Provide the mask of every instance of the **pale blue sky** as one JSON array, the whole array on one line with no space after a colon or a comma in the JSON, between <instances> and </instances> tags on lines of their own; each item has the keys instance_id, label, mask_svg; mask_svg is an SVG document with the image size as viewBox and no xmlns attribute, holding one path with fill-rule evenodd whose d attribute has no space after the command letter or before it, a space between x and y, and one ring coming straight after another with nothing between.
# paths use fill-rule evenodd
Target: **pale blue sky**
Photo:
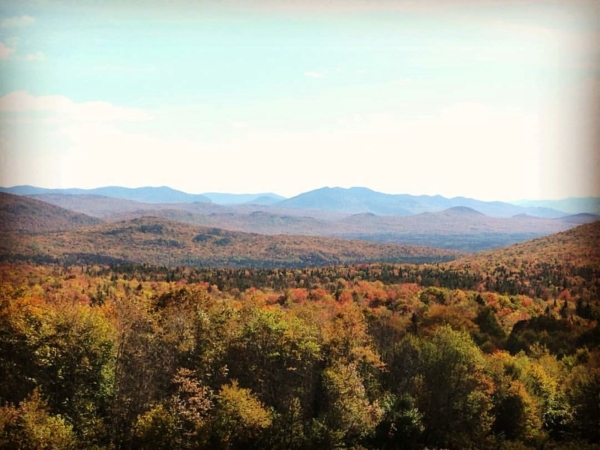
<instances>
[{"instance_id":1,"label":"pale blue sky","mask_svg":"<svg viewBox=\"0 0 600 450\"><path fill-rule=\"evenodd\" d=\"M45 187L152 186L167 185L189 192L274 192L287 196L324 186L363 186L389 193L460 195L490 200L600 195L600 160L597 137L600 48L600 7L592 1L381 1L280 2L272 1L170 2L146 2L25 0L0 2L0 185L32 184Z\"/></svg>"}]
</instances>

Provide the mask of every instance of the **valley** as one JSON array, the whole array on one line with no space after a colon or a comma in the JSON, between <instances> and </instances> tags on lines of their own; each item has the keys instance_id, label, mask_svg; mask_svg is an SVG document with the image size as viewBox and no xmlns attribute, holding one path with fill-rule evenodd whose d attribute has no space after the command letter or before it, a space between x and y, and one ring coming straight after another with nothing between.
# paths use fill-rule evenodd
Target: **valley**
<instances>
[{"instance_id":1,"label":"valley","mask_svg":"<svg viewBox=\"0 0 600 450\"><path fill-rule=\"evenodd\" d=\"M374 449L466 448L596 450L599 446L597 397L600 390L600 222L590 212L550 218L528 216L491 217L465 205L404 216L260 205L221 205L210 202L152 203L88 194L47 193L23 196L1 193L0 198L0 354L0 447L23 441L31 448L247 449L367 448Z\"/></svg>"},{"instance_id":2,"label":"valley","mask_svg":"<svg viewBox=\"0 0 600 450\"><path fill-rule=\"evenodd\" d=\"M600 56L600 0L389 1L155 0L0 0L0 450L600 450Z\"/></svg>"}]
</instances>

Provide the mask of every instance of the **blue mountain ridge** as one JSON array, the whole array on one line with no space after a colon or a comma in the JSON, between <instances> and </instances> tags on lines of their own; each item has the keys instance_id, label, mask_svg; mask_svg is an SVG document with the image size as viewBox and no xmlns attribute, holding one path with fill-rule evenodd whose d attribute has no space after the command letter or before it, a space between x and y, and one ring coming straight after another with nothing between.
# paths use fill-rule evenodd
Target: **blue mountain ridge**
<instances>
[{"instance_id":1,"label":"blue mountain ridge","mask_svg":"<svg viewBox=\"0 0 600 450\"><path fill-rule=\"evenodd\" d=\"M22 195L33 195L53 193L75 195L90 194L149 203L211 203L224 205L251 204L309 210L319 210L350 214L372 213L378 215L408 216L425 212L435 212L456 207L467 207L491 217L511 217L524 214L530 216L548 218L560 218L569 214L562 210L545 206L518 204L496 201L485 201L464 197L447 198L440 195L385 194L365 187L342 188L338 187L325 187L306 192L287 199L272 193L246 194L234 194L211 192L200 194L191 194L165 186L132 188L115 186L101 187L93 189L49 189L24 185L5 188L0 188L0 192ZM593 197L580 204L589 206L589 210L578 210L579 213L597 214L595 201L600 202L600 198Z\"/></svg>"}]
</instances>

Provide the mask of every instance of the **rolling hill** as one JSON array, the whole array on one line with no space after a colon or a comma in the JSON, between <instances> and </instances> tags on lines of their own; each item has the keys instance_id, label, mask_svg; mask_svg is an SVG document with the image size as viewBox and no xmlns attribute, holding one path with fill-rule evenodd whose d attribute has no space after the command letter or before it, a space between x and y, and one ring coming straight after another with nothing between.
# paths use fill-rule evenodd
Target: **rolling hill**
<instances>
[{"instance_id":1,"label":"rolling hill","mask_svg":"<svg viewBox=\"0 0 600 450\"><path fill-rule=\"evenodd\" d=\"M78 195L59 193L45 193L39 194L28 195L29 198L38 200L91 216L101 218L106 218L113 215L126 213L136 211L142 211L157 208L157 204L151 204L144 202L117 198L93 194L82 194Z\"/></svg>"},{"instance_id":2,"label":"rolling hill","mask_svg":"<svg viewBox=\"0 0 600 450\"><path fill-rule=\"evenodd\" d=\"M356 239L361 239L378 242L419 245L473 252L498 248L566 230L583 223L597 221L600 217L591 215L587 216L567 217L556 219L547 219L523 215L507 218L490 217L466 207L456 207L432 213L428 212L405 217L391 216L378 216L371 214L363 214L355 215L343 220L344 227L334 236Z\"/></svg>"},{"instance_id":3,"label":"rolling hill","mask_svg":"<svg viewBox=\"0 0 600 450\"><path fill-rule=\"evenodd\" d=\"M92 217L37 200L5 193L0 193L0 231L7 232L14 231L32 233L45 233L55 231L62 231L76 229L83 227L103 223L100 219Z\"/></svg>"},{"instance_id":4,"label":"rolling hill","mask_svg":"<svg viewBox=\"0 0 600 450\"><path fill-rule=\"evenodd\" d=\"M483 291L493 291L508 295L523 295L548 301L554 299L547 307L558 310L560 301L561 315L566 318L578 308L582 308L584 303L597 305L598 280L600 280L600 222L593 222L562 232L501 248L467 256L451 262L440 264L429 276L433 279L445 279L454 287Z\"/></svg>"},{"instance_id":5,"label":"rolling hill","mask_svg":"<svg viewBox=\"0 0 600 450\"><path fill-rule=\"evenodd\" d=\"M300 209L283 208L257 203L223 205L215 203L196 202L192 203L153 203L139 202L103 196L91 195L47 194L35 194L30 197L68 209L108 220L120 220L151 215L162 215L157 211L170 210L186 211L194 214L231 216L238 215L247 215L256 212L266 212L274 215L290 217L308 217L325 221L338 220L348 215L336 212L315 210L308 211Z\"/></svg>"},{"instance_id":6,"label":"rolling hill","mask_svg":"<svg viewBox=\"0 0 600 450\"><path fill-rule=\"evenodd\" d=\"M235 231L273 235L281 234L338 237L376 242L427 246L471 252L497 248L569 229L580 224L598 220L598 216L584 214L553 219L547 219L521 214L508 218L489 217L470 207L458 206L435 212L427 212L408 216L380 215L371 213L347 214L322 210L309 210L260 205L221 205L213 203L146 203L95 195L37 194L34 198L111 222L115 222L151 216L194 225L214 227Z\"/></svg>"},{"instance_id":7,"label":"rolling hill","mask_svg":"<svg viewBox=\"0 0 600 450\"><path fill-rule=\"evenodd\" d=\"M379 216L372 214L362 214L354 215L341 221L349 231L359 232L369 230L375 233L383 232L406 233L451 234L460 233L465 234L487 232L512 233L524 233L537 232L541 234L550 234L569 228L569 224L561 219L545 219L527 216L504 218L490 217L468 207L453 207L442 211L421 213L405 217L393 216Z\"/></svg>"},{"instance_id":8,"label":"rolling hill","mask_svg":"<svg viewBox=\"0 0 600 450\"><path fill-rule=\"evenodd\" d=\"M73 232L58 232L34 235L25 235L18 233L5 234L0 245L0 255L4 259L47 261L99 263L105 262L124 263L143 263L172 266L177 265L246 267L284 267L311 266L382 261L387 262L418 262L450 260L458 256L459 252L406 245L384 244L320 237L298 236L272 236L235 232L214 228L192 226L159 218L146 217L127 221L93 226Z\"/></svg>"},{"instance_id":9,"label":"rolling hill","mask_svg":"<svg viewBox=\"0 0 600 450\"><path fill-rule=\"evenodd\" d=\"M566 231L550 235L498 249L467 256L447 264L451 267L476 267L483 268L490 266L520 267L524 265L537 264L567 264L571 266L585 266L594 267L600 272L600 221L581 225Z\"/></svg>"}]
</instances>

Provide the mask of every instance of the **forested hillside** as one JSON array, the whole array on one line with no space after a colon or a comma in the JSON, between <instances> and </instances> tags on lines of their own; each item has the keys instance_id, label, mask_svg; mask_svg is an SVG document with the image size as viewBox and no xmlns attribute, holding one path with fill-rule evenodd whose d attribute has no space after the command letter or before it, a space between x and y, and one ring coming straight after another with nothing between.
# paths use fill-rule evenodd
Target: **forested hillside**
<instances>
[{"instance_id":1,"label":"forested hillside","mask_svg":"<svg viewBox=\"0 0 600 450\"><path fill-rule=\"evenodd\" d=\"M0 192L0 232L23 232L28 234L35 233L45 233L49 232L71 230L83 227L102 223L102 220L53 205L48 203L33 199L26 198Z\"/></svg>"},{"instance_id":2,"label":"forested hillside","mask_svg":"<svg viewBox=\"0 0 600 450\"><path fill-rule=\"evenodd\" d=\"M598 449L600 445L600 320L598 247L599 226L595 224L502 250L441 264L366 264L298 268L228 269L130 265L38 265L5 263L0 269L0 448L235 449L310 449L321 448L410 449L437 448L460 449Z\"/></svg>"},{"instance_id":3,"label":"forested hillside","mask_svg":"<svg viewBox=\"0 0 600 450\"><path fill-rule=\"evenodd\" d=\"M141 263L172 266L183 265L210 267L299 267L364 262L420 262L447 261L459 256L461 252L418 246L377 243L335 238L304 236L269 236L223 230L218 228L198 227L154 217L144 217L134 220L88 227L71 232L55 232L35 235L19 233L0 233L5 238L0 241L0 258L6 260L47 261L72 264L85 263Z\"/></svg>"}]
</instances>

